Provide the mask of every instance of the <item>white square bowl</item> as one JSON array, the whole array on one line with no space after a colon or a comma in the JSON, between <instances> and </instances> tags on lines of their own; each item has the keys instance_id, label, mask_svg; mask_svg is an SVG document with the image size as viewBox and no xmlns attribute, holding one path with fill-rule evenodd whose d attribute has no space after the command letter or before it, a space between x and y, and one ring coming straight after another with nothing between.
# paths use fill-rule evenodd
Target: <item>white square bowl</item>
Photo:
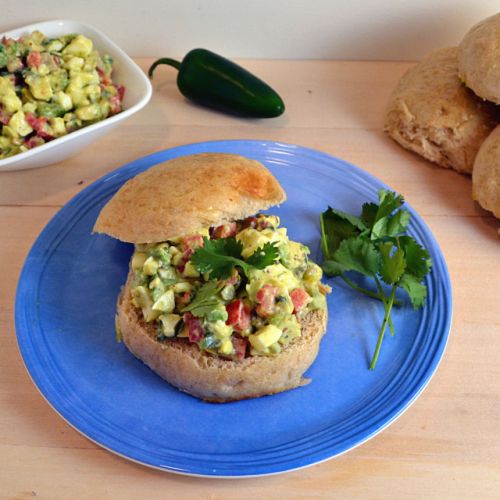
<instances>
[{"instance_id":1,"label":"white square bowl","mask_svg":"<svg viewBox=\"0 0 500 500\"><path fill-rule=\"evenodd\" d=\"M152 88L150 81L141 69L129 56L107 37L95 28L73 20L52 20L26 26L0 34L0 37L18 38L31 32L38 30L49 37L57 37L67 34L76 33L81 34L91 39L94 43L94 47L102 54L108 54L114 59L113 70L113 82L125 86L125 91L123 106L124 110L117 114L22 153L0 160L0 171L27 169L41 167L61 161L75 155L123 121L131 116L145 106L151 98Z\"/></svg>"}]
</instances>

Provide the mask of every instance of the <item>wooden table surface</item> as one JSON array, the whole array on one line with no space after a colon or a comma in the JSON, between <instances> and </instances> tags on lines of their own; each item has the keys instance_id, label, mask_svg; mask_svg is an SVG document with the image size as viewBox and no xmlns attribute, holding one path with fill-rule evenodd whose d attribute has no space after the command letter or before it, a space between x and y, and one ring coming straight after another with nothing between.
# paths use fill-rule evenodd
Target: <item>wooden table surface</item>
<instances>
[{"instance_id":1,"label":"wooden table surface","mask_svg":"<svg viewBox=\"0 0 500 500\"><path fill-rule=\"evenodd\" d=\"M219 114L190 104L176 91L174 70L160 69L155 76L153 98L146 108L78 156L53 166L26 171L0 173L0 308L0 498L28 499L123 498L253 498L437 498L500 498L500 263L498 221L471 201L471 179L435 166L396 146L381 130L383 110L392 88L411 63L299 61L245 61L245 65L279 90L288 107L284 116L270 120L247 120ZM416 403L384 432L351 452L309 468L275 476L234 480L192 478L149 469L114 455L92 443L63 421L48 405L31 382L18 351L14 325L14 298L18 277L28 251L47 221L72 197L90 183L127 162L158 150L194 142L225 139L258 139L287 142L315 148L352 162L404 194L409 203L421 214L437 238L449 266L453 288L454 316L449 343L438 371ZM150 60L139 60L144 69Z\"/></svg>"}]
</instances>

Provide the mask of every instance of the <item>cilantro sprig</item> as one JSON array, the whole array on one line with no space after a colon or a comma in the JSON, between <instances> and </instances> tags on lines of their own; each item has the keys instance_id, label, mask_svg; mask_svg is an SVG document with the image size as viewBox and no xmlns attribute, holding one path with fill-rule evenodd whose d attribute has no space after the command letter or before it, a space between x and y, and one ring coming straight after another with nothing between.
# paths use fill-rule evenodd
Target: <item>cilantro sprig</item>
<instances>
[{"instance_id":1,"label":"cilantro sprig","mask_svg":"<svg viewBox=\"0 0 500 500\"><path fill-rule=\"evenodd\" d=\"M202 285L199 289L191 302L180 311L183 312L190 312L197 317L202 317L208 314L220 303L216 296L216 294L224 287L216 281L209 281Z\"/></svg>"},{"instance_id":2,"label":"cilantro sprig","mask_svg":"<svg viewBox=\"0 0 500 500\"><path fill-rule=\"evenodd\" d=\"M354 289L382 302L385 312L374 353L370 365L371 370L375 369L387 325L394 336L394 328L391 316L392 307L399 304L395 297L398 287L405 291L415 309L424 306L427 294L427 288L422 282L431 269L432 261L427 250L420 246L412 236L406 234L411 216L410 212L401 208L405 199L396 193L383 189L378 192L379 203L364 203L359 217L330 207L320 215L322 249L325 257L322 266L325 273L330 276L338 276ZM353 282L345 273L349 271L354 271L375 280L376 291L364 288ZM384 293L382 282L390 286L390 292L388 298Z\"/></svg>"},{"instance_id":3,"label":"cilantro sprig","mask_svg":"<svg viewBox=\"0 0 500 500\"><path fill-rule=\"evenodd\" d=\"M212 240L205 237L203 247L196 249L191 257L191 261L199 273L210 273L210 279L226 279L230 277L235 266L241 268L247 277L250 269L263 269L272 264L278 259L279 253L275 243L266 243L245 260L242 258L243 244L234 237L215 239Z\"/></svg>"}]
</instances>

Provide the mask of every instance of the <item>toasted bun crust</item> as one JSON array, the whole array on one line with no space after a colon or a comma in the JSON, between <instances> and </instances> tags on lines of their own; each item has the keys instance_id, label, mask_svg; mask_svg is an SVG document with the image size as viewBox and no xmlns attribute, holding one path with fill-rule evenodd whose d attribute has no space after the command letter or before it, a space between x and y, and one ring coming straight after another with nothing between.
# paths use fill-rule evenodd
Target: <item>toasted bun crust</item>
<instances>
[{"instance_id":1,"label":"toasted bun crust","mask_svg":"<svg viewBox=\"0 0 500 500\"><path fill-rule=\"evenodd\" d=\"M476 157L472 176L473 188L473 196L483 208L492 212L498 218L500 218L500 125L498 125L483 143Z\"/></svg>"},{"instance_id":2,"label":"toasted bun crust","mask_svg":"<svg viewBox=\"0 0 500 500\"><path fill-rule=\"evenodd\" d=\"M458 76L457 47L452 47L435 50L403 76L391 97L386 110L384 128L388 135L402 146L445 168L452 168L463 173L471 173L475 156L482 142L497 123L493 106L480 100L460 82Z\"/></svg>"},{"instance_id":3,"label":"toasted bun crust","mask_svg":"<svg viewBox=\"0 0 500 500\"><path fill-rule=\"evenodd\" d=\"M130 300L131 274L127 281L118 300L118 321L123 341L129 350L165 380L182 391L209 402L227 402L277 393L307 384L310 381L301 377L317 356L320 341L326 329L327 312L318 310L310 313L301 321L302 337L274 357L248 357L241 361L225 360L200 351L196 345L182 339L174 339L163 342L155 341L155 327L150 323L144 322L140 310L134 307Z\"/></svg>"},{"instance_id":4,"label":"toasted bun crust","mask_svg":"<svg viewBox=\"0 0 500 500\"><path fill-rule=\"evenodd\" d=\"M471 28L460 43L458 57L459 73L465 84L479 96L484 99L500 104L500 12L482 21Z\"/></svg>"},{"instance_id":5,"label":"toasted bun crust","mask_svg":"<svg viewBox=\"0 0 500 500\"><path fill-rule=\"evenodd\" d=\"M261 163L238 155L213 153L206 153L180 157L165 162L149 169L125 183L110 201L103 208L94 226L94 231L107 234L125 242L138 243L147 243L163 241L208 227L247 217L284 201L286 196L279 183Z\"/></svg>"}]
</instances>

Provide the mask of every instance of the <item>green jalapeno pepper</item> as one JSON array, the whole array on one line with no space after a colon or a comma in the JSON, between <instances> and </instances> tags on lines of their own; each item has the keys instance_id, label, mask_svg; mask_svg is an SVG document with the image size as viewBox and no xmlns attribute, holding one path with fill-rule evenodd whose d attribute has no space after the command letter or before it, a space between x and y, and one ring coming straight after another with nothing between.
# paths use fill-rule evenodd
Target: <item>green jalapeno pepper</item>
<instances>
[{"instance_id":1,"label":"green jalapeno pepper","mask_svg":"<svg viewBox=\"0 0 500 500\"><path fill-rule=\"evenodd\" d=\"M217 54L205 49L198 49L190 50L181 62L170 58L161 58L154 62L149 69L148 74L151 78L156 67L161 64L166 64L178 68L177 84L180 91L185 97L197 103L231 113L249 117L264 118L276 117L284 113L285 107L282 99L270 86L237 64Z\"/></svg>"}]
</instances>

